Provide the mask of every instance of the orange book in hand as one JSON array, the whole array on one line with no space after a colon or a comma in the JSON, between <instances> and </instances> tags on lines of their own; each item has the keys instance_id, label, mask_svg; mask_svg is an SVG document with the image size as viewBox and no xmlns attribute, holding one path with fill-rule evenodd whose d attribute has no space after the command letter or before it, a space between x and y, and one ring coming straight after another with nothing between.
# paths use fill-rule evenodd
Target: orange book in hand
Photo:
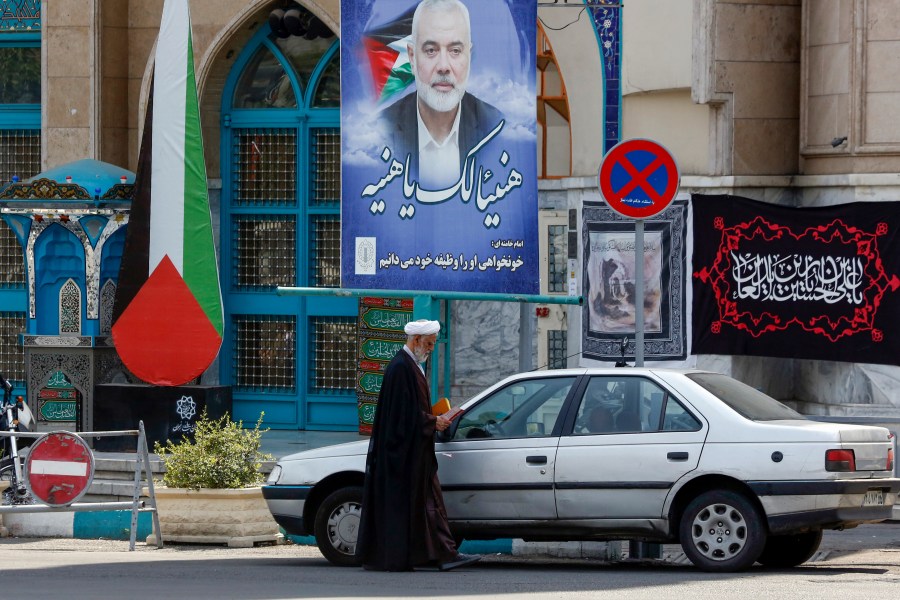
<instances>
[{"instance_id":1,"label":"orange book in hand","mask_svg":"<svg viewBox=\"0 0 900 600\"><path fill-rule=\"evenodd\" d=\"M432 407L432 414L436 416L441 415L448 419L453 420L457 415L461 413L461 408L452 408L448 399L446 398L440 398Z\"/></svg>"},{"instance_id":2,"label":"orange book in hand","mask_svg":"<svg viewBox=\"0 0 900 600\"><path fill-rule=\"evenodd\" d=\"M436 416L444 414L451 410L451 406L449 400L446 398L440 398L432 407L432 414Z\"/></svg>"}]
</instances>

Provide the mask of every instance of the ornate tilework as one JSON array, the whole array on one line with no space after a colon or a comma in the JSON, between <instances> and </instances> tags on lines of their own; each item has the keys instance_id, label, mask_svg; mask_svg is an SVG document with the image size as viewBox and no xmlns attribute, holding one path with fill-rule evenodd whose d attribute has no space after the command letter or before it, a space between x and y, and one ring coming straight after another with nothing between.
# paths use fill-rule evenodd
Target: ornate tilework
<instances>
[{"instance_id":1,"label":"ornate tilework","mask_svg":"<svg viewBox=\"0 0 900 600\"><path fill-rule=\"evenodd\" d=\"M603 100L605 108L604 139L604 153L608 151L619 142L621 113L621 50L620 17L621 1L605 0L586 0L598 38L604 69L605 87L605 96Z\"/></svg>"},{"instance_id":2,"label":"ornate tilework","mask_svg":"<svg viewBox=\"0 0 900 600\"><path fill-rule=\"evenodd\" d=\"M41 28L41 0L0 0L0 34L7 32L39 32Z\"/></svg>"},{"instance_id":3,"label":"ornate tilework","mask_svg":"<svg viewBox=\"0 0 900 600\"><path fill-rule=\"evenodd\" d=\"M62 287L59 293L59 331L60 335L81 333L81 292L77 284L70 278Z\"/></svg>"},{"instance_id":4,"label":"ornate tilework","mask_svg":"<svg viewBox=\"0 0 900 600\"><path fill-rule=\"evenodd\" d=\"M104 284L100 292L99 312L100 330L100 335L111 335L112 320L116 288L116 285L112 279L108 279Z\"/></svg>"},{"instance_id":5,"label":"ornate tilework","mask_svg":"<svg viewBox=\"0 0 900 600\"><path fill-rule=\"evenodd\" d=\"M64 199L68 200L93 199L85 188L77 184L60 183L46 178L40 178L31 182L15 183L6 187L0 195L0 199Z\"/></svg>"},{"instance_id":6,"label":"ornate tilework","mask_svg":"<svg viewBox=\"0 0 900 600\"><path fill-rule=\"evenodd\" d=\"M115 184L101 196L101 200L132 200L134 193L134 184Z\"/></svg>"}]
</instances>

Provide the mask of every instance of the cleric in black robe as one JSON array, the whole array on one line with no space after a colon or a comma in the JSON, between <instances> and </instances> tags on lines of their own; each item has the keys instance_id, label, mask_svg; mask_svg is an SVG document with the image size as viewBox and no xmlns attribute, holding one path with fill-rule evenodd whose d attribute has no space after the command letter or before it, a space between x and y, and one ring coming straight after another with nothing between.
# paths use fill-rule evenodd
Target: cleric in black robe
<instances>
[{"instance_id":1,"label":"cleric in black robe","mask_svg":"<svg viewBox=\"0 0 900 600\"><path fill-rule=\"evenodd\" d=\"M367 458L360 525L356 553L364 567L371 570L405 571L417 567L431 566L446 570L475 562L479 557L459 554L448 524L437 472L434 431L446 429L450 422L445 417L432 415L429 388L421 366L433 349L440 326L437 321L418 320L406 324L407 342L386 367L375 415Z\"/></svg>"}]
</instances>

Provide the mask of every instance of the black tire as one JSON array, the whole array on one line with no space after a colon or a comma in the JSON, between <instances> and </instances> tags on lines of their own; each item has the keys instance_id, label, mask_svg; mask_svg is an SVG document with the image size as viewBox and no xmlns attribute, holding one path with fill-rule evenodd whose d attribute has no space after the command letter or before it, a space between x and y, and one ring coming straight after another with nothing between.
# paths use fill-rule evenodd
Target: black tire
<instances>
[{"instance_id":1,"label":"black tire","mask_svg":"<svg viewBox=\"0 0 900 600\"><path fill-rule=\"evenodd\" d=\"M4 481L11 482L14 477L14 471L12 461L8 458L4 458L0 463L0 481Z\"/></svg>"},{"instance_id":2,"label":"black tire","mask_svg":"<svg viewBox=\"0 0 900 600\"><path fill-rule=\"evenodd\" d=\"M795 534L769 536L761 555L757 558L757 562L768 567L781 568L789 568L797 566L809 560L819 548L824 533L820 530L818 531Z\"/></svg>"},{"instance_id":3,"label":"black tire","mask_svg":"<svg viewBox=\"0 0 900 600\"><path fill-rule=\"evenodd\" d=\"M746 497L736 492L725 490L714 490L701 494L689 503L681 518L679 531L682 548L693 564L704 571L715 572L735 572L747 569L758 559L766 543L766 533L758 510Z\"/></svg>"},{"instance_id":4,"label":"black tire","mask_svg":"<svg viewBox=\"0 0 900 600\"><path fill-rule=\"evenodd\" d=\"M20 488L20 493L16 493L13 483L15 476L14 466L11 456L0 460L0 481L8 482L8 487L3 490L1 503L6 505L15 504L34 504L35 501L31 494L24 488ZM20 458L23 473L24 471L24 460Z\"/></svg>"},{"instance_id":5,"label":"black tire","mask_svg":"<svg viewBox=\"0 0 900 600\"><path fill-rule=\"evenodd\" d=\"M361 510L362 488L357 485L339 489L327 496L318 508L314 524L314 533L318 547L328 561L337 566L359 566L360 562L355 555L356 544L359 527Z\"/></svg>"}]
</instances>

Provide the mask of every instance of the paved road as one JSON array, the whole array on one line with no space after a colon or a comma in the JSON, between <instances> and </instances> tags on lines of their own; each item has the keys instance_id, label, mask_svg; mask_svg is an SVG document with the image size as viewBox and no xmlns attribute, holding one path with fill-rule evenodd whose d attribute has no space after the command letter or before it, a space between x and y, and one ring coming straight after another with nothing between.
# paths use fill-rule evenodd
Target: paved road
<instances>
[{"instance_id":1,"label":"paved road","mask_svg":"<svg viewBox=\"0 0 900 600\"><path fill-rule=\"evenodd\" d=\"M61 539L0 539L0 562L3 566L0 598L62 598L67 599L157 597L165 598L270 600L296 598L454 598L517 598L540 599L626 598L630 599L689 598L693 600L740 598L759 598L869 600L894 597L900 589L900 524L867 525L847 532L827 532L821 551L812 563L799 568L778 571L756 568L741 574L710 574L670 561L629 561L614 564L591 560L519 558L506 555L488 556L471 568L452 572L378 573L330 566L313 547L287 545L241 549L168 544L162 551L140 543L135 552L128 552L128 542Z\"/></svg>"}]
</instances>

